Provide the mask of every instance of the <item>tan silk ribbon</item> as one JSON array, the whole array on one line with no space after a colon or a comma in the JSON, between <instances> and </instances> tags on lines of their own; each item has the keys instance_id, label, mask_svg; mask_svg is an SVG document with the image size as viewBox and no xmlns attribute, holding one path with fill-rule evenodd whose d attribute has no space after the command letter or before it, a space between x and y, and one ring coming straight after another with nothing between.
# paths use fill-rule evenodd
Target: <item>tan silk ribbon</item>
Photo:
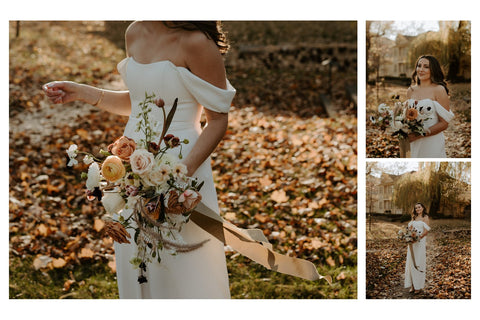
<instances>
[{"instance_id":1,"label":"tan silk ribbon","mask_svg":"<svg viewBox=\"0 0 480 320\"><path fill-rule=\"evenodd\" d=\"M412 261L414 266L417 271L422 272L424 271L419 270L416 264L415 259L413 248L413 244L411 243L408 244L410 252L412 257Z\"/></svg>"},{"instance_id":2,"label":"tan silk ribbon","mask_svg":"<svg viewBox=\"0 0 480 320\"><path fill-rule=\"evenodd\" d=\"M330 276L323 276L319 274L314 264L306 260L287 256L274 252L272 246L268 241L260 229L242 229L225 220L215 212L202 203L199 203L189 218L200 227L222 242L241 254L271 270L310 280L315 280L324 279L330 284L333 282Z\"/></svg>"}]
</instances>

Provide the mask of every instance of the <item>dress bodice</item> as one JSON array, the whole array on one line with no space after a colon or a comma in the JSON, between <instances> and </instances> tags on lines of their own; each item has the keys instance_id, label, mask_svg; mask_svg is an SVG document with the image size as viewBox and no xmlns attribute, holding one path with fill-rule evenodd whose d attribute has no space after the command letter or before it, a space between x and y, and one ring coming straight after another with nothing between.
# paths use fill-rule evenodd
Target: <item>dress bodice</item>
<instances>
[{"instance_id":1,"label":"dress bodice","mask_svg":"<svg viewBox=\"0 0 480 320\"><path fill-rule=\"evenodd\" d=\"M165 60L147 64L138 63L131 57L127 57L118 64L117 68L129 90L132 108L129 120L123 134L137 141L143 138L142 133L136 131L138 120L137 116L141 111L139 103L145 100L145 95L154 93L156 97L164 99L166 114L169 111L175 99L178 98L177 109L169 130L170 133L191 130L199 131L202 106L213 111L224 113L229 111L235 90L227 80L227 89L222 89L215 86L195 75L186 68L177 66L170 61ZM163 123L163 111L152 104L152 110L149 114L151 125L157 123L154 131L161 132Z\"/></svg>"},{"instance_id":2,"label":"dress bodice","mask_svg":"<svg viewBox=\"0 0 480 320\"><path fill-rule=\"evenodd\" d=\"M418 111L420 115L426 118L424 122L424 127L428 128L436 124L439 120L439 116L445 120L445 121L449 122L453 119L454 115L452 111L450 110L447 111L441 104L436 101L429 99L415 100L417 99L408 99L407 102L409 106L414 108Z\"/></svg>"},{"instance_id":3,"label":"dress bodice","mask_svg":"<svg viewBox=\"0 0 480 320\"><path fill-rule=\"evenodd\" d=\"M409 227L413 227L415 229L421 234L422 234L426 231L425 230L429 231L430 229L430 227L423 221L419 221L413 220L415 221L410 221L408 225Z\"/></svg>"}]
</instances>

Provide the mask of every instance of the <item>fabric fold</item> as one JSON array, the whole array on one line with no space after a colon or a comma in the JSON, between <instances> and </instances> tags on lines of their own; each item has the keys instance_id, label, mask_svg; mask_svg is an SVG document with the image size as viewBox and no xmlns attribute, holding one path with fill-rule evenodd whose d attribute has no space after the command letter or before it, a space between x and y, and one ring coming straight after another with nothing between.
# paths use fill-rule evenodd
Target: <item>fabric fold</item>
<instances>
[{"instance_id":1,"label":"fabric fold","mask_svg":"<svg viewBox=\"0 0 480 320\"><path fill-rule=\"evenodd\" d=\"M195 75L187 69L182 67L176 67L177 70L185 86L188 90L202 106L210 110L221 113L227 113L230 109L232 101L236 93L235 89L227 79L227 89L224 89L217 87Z\"/></svg>"},{"instance_id":2,"label":"fabric fold","mask_svg":"<svg viewBox=\"0 0 480 320\"><path fill-rule=\"evenodd\" d=\"M190 219L199 226L216 238L236 251L267 268L267 269L309 280L315 280L324 279L330 284L333 282L330 276L323 276L319 274L314 264L306 260L284 255L274 252L272 246L265 237L260 229L244 229L237 227L224 219L201 202L192 213Z\"/></svg>"},{"instance_id":3,"label":"fabric fold","mask_svg":"<svg viewBox=\"0 0 480 320\"><path fill-rule=\"evenodd\" d=\"M443 119L449 123L454 117L454 113L450 110L446 110L441 104L436 101L432 101L433 104L436 110L438 115Z\"/></svg>"}]
</instances>

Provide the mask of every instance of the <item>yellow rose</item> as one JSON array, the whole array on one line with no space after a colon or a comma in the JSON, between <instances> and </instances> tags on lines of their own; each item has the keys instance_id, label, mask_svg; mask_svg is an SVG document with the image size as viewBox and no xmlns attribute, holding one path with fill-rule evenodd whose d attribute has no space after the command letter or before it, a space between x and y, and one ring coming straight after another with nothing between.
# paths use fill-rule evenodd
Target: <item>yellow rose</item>
<instances>
[{"instance_id":1,"label":"yellow rose","mask_svg":"<svg viewBox=\"0 0 480 320\"><path fill-rule=\"evenodd\" d=\"M121 159L117 156L112 155L106 158L102 165L101 171L104 178L110 182L114 182L125 176L126 171Z\"/></svg>"}]
</instances>

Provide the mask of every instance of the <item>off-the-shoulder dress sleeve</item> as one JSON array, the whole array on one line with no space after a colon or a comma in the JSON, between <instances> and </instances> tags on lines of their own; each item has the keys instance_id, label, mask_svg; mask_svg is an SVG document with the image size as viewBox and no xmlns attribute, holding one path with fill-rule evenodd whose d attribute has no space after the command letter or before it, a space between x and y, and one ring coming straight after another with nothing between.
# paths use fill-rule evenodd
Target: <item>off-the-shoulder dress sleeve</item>
<instances>
[{"instance_id":1,"label":"off-the-shoulder dress sleeve","mask_svg":"<svg viewBox=\"0 0 480 320\"><path fill-rule=\"evenodd\" d=\"M431 228L424 222L422 220L423 226L427 231L430 231Z\"/></svg>"},{"instance_id":2,"label":"off-the-shoulder dress sleeve","mask_svg":"<svg viewBox=\"0 0 480 320\"><path fill-rule=\"evenodd\" d=\"M234 88L227 79L227 89L219 88L191 73L188 69L179 67L177 69L184 84L187 89L203 107L216 112L223 113L227 113L231 106L231 104L236 92L235 88Z\"/></svg>"},{"instance_id":3,"label":"off-the-shoulder dress sleeve","mask_svg":"<svg viewBox=\"0 0 480 320\"><path fill-rule=\"evenodd\" d=\"M447 111L441 104L436 101L432 101L433 104L438 115L443 119L448 122L450 122L454 117L454 113L450 110Z\"/></svg>"}]
</instances>

